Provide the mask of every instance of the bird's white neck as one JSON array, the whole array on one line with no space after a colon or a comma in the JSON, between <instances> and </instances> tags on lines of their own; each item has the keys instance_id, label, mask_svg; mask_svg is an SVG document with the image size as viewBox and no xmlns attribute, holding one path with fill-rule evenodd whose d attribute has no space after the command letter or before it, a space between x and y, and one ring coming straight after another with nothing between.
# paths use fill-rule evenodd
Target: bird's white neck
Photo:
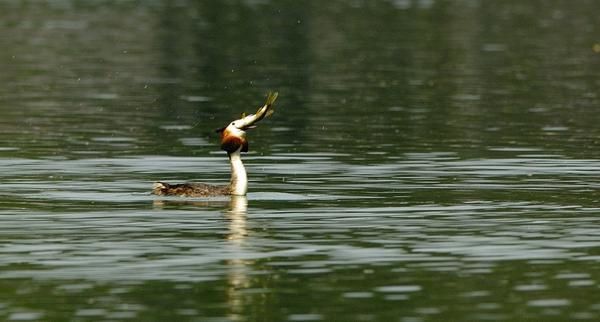
<instances>
[{"instance_id":1,"label":"bird's white neck","mask_svg":"<svg viewBox=\"0 0 600 322\"><path fill-rule=\"evenodd\" d=\"M246 195L247 191L248 183L247 174L244 166L242 162L241 157L240 149L234 152L229 153L229 157L231 168L231 177L230 186L232 195Z\"/></svg>"}]
</instances>

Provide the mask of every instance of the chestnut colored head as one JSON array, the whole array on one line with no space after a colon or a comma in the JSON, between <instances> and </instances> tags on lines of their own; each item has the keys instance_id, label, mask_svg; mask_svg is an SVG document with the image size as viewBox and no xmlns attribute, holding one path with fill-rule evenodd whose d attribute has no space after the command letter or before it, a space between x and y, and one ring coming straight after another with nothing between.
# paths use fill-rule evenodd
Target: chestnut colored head
<instances>
[{"instance_id":1,"label":"chestnut colored head","mask_svg":"<svg viewBox=\"0 0 600 322\"><path fill-rule=\"evenodd\" d=\"M232 153L237 151L246 152L248 151L248 142L246 138L246 130L249 129L254 128L256 123L273 113L272 106L279 93L275 92L269 94L265 103L255 114L251 114L247 116L243 115L242 118L235 120L223 128L217 130L221 135L221 148L229 153Z\"/></svg>"},{"instance_id":2,"label":"chestnut colored head","mask_svg":"<svg viewBox=\"0 0 600 322\"><path fill-rule=\"evenodd\" d=\"M231 153L238 151L244 152L248 152L248 142L246 138L246 131L236 128L233 124L236 122L232 122L231 124L221 131L221 149L225 150L226 152Z\"/></svg>"}]
</instances>

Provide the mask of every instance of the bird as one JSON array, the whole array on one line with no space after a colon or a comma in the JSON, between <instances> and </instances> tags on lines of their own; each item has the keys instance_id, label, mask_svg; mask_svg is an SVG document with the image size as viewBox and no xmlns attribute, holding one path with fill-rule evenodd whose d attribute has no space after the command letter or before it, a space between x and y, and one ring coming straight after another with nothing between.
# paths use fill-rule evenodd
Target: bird
<instances>
[{"instance_id":1,"label":"bird","mask_svg":"<svg viewBox=\"0 0 600 322\"><path fill-rule=\"evenodd\" d=\"M257 110L256 114L245 115L243 113L241 118L233 121L227 125L215 131L220 134L221 141L220 148L227 152L231 168L231 177L229 185L212 185L201 183L192 183L170 184L163 182L154 182L153 187L152 194L164 196L200 197L223 196L231 195L238 196L246 196L248 188L248 180L247 173L241 158L241 152L248 152L248 141L246 137L246 130L256 128L255 124L274 112L273 105L278 96L278 92L269 92L265 104Z\"/></svg>"}]
</instances>

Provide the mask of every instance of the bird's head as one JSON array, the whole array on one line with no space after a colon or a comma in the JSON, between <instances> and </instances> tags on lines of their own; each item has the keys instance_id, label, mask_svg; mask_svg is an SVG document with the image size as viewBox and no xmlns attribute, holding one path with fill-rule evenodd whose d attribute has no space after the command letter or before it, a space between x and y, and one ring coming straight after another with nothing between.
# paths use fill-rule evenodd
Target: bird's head
<instances>
[{"instance_id":1,"label":"bird's head","mask_svg":"<svg viewBox=\"0 0 600 322\"><path fill-rule=\"evenodd\" d=\"M277 97L278 93L277 92L271 93L268 96L265 104L254 114L247 115L243 114L241 118L233 121L226 126L215 131L221 134L221 148L229 153L232 153L237 151L246 152L248 151L248 142L246 138L246 130L255 128L255 124L264 118L271 115L273 112L273 104Z\"/></svg>"},{"instance_id":2,"label":"bird's head","mask_svg":"<svg viewBox=\"0 0 600 322\"><path fill-rule=\"evenodd\" d=\"M217 130L221 135L221 148L229 153L232 153L237 151L246 152L248 151L248 142L246 138L246 131L247 127L245 127L241 124L240 119L232 122L224 128Z\"/></svg>"}]
</instances>

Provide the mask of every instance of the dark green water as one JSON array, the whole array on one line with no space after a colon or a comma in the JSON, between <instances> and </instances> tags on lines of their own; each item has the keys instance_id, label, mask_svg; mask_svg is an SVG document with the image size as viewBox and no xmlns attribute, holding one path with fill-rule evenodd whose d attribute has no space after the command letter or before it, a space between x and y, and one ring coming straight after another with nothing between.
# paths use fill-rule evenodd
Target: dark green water
<instances>
[{"instance_id":1,"label":"dark green water","mask_svg":"<svg viewBox=\"0 0 600 322\"><path fill-rule=\"evenodd\" d=\"M173 1L126 2L122 1L0 1L0 270L0 320L75 321L596 321L600 313L600 96L600 3L596 1L278 1ZM251 179L248 198L185 199L157 198L148 194L155 180L228 182L228 162L214 131L244 111L253 113L271 88L280 92L276 113L249 134L250 152L244 158Z\"/></svg>"}]
</instances>

